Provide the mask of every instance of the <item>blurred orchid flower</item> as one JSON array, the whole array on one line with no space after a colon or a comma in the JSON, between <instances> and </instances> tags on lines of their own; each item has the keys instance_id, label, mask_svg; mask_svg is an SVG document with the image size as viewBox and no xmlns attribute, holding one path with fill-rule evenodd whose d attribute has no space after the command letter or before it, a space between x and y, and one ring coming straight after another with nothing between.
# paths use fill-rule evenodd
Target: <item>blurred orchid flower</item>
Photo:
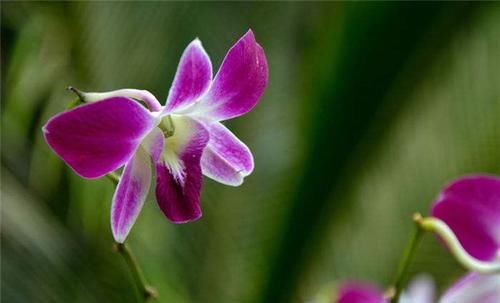
<instances>
[{"instance_id":1,"label":"blurred orchid flower","mask_svg":"<svg viewBox=\"0 0 500 303\"><path fill-rule=\"evenodd\" d=\"M469 273L460 279L444 292L442 296L436 301L439 303L495 303L500 302L500 274L485 275L474 273ZM385 298L383 291L375 286L369 284L357 282L347 282L342 285L336 298L335 303L389 303L390 299ZM398 303L434 303L434 297L435 287L431 278L425 275L421 275L411 281L407 288L399 299Z\"/></svg>"},{"instance_id":2,"label":"blurred orchid flower","mask_svg":"<svg viewBox=\"0 0 500 303\"><path fill-rule=\"evenodd\" d=\"M384 292L376 286L368 283L356 281L349 281L340 285L335 303L383 303L388 302L384 296Z\"/></svg>"},{"instance_id":3,"label":"blurred orchid flower","mask_svg":"<svg viewBox=\"0 0 500 303\"><path fill-rule=\"evenodd\" d=\"M442 239L458 261L469 270L484 273L500 273L500 177L485 175L476 175L459 178L446 186L432 206L431 217L420 219L418 223L426 230L434 232Z\"/></svg>"},{"instance_id":4,"label":"blurred orchid flower","mask_svg":"<svg viewBox=\"0 0 500 303\"><path fill-rule=\"evenodd\" d=\"M99 178L125 165L123 172L115 192L112 203L111 224L114 237L117 242L124 242L141 209L149 190L154 169L157 177L156 198L159 206L169 220L175 223L183 223L201 218L200 197L202 174L224 184L235 186L242 184L243 178L251 173L254 167L253 157L248 147L220 122L239 116L251 110L257 103L267 85L268 79L268 68L264 51L256 41L253 33L250 29L227 53L219 70L213 79L211 61L197 38L189 44L182 56L165 105L161 106L157 99L150 93L143 90L125 89L104 93L85 93L77 91L83 101L87 103L52 117L43 128L45 139L52 149L79 175L85 178ZM137 100L144 102L148 109L141 105Z\"/></svg>"},{"instance_id":5,"label":"blurred orchid flower","mask_svg":"<svg viewBox=\"0 0 500 303\"><path fill-rule=\"evenodd\" d=\"M423 230L435 232L444 242L459 262L471 271L446 291L438 301L440 303L489 303L500 302L500 177L485 175L475 175L463 177L453 181L445 187L433 204L431 212L432 217L422 218L419 214L414 218ZM342 303L376 303L389 302L383 291L372 285L356 282L349 282L342 285L335 302ZM434 299L434 285L429 277L420 277L412 282L402 294L398 303L431 303Z\"/></svg>"}]
</instances>

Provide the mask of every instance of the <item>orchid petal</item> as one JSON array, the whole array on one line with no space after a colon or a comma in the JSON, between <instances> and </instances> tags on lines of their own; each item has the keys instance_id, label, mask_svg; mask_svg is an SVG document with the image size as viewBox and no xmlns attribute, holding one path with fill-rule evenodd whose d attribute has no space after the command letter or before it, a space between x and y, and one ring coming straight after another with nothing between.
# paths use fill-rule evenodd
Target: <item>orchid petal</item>
<instances>
[{"instance_id":1,"label":"orchid petal","mask_svg":"<svg viewBox=\"0 0 500 303\"><path fill-rule=\"evenodd\" d=\"M121 177L113 197L111 213L111 225L114 238L116 242L123 243L136 219L143 205L149 191L152 177L151 166L151 161L145 150L139 146L134 156L125 166L124 171Z\"/></svg>"},{"instance_id":2,"label":"orchid petal","mask_svg":"<svg viewBox=\"0 0 500 303\"><path fill-rule=\"evenodd\" d=\"M432 207L432 216L437 218L446 223L456 236L463 247L470 255L482 261L491 261L497 258L500 248L500 178L493 176L480 175L465 177L455 180L444 189Z\"/></svg>"},{"instance_id":3,"label":"orchid petal","mask_svg":"<svg viewBox=\"0 0 500 303\"><path fill-rule=\"evenodd\" d=\"M462 278L446 291L439 301L439 303L496 303L500 302L500 274L487 275L483 275L475 273L469 273Z\"/></svg>"},{"instance_id":4,"label":"orchid petal","mask_svg":"<svg viewBox=\"0 0 500 303\"><path fill-rule=\"evenodd\" d=\"M182 117L173 117L175 128L175 134L165 140L165 145L162 158L156 165L157 177L156 197L159 206L169 220L175 223L183 223L201 218L200 197L202 178L200 160L203 150L207 144L209 139L209 133L202 124L188 117Z\"/></svg>"},{"instance_id":5,"label":"orchid petal","mask_svg":"<svg viewBox=\"0 0 500 303\"><path fill-rule=\"evenodd\" d=\"M384 298L383 292L375 286L369 284L358 282L345 282L340 286L339 291L337 298L336 303L388 303Z\"/></svg>"},{"instance_id":6,"label":"orchid petal","mask_svg":"<svg viewBox=\"0 0 500 303\"><path fill-rule=\"evenodd\" d=\"M167 100L163 113L165 114L179 111L196 102L199 97L205 93L210 85L212 76L212 67L211 62L199 39L192 41L185 50L182 56L171 88Z\"/></svg>"},{"instance_id":7,"label":"orchid petal","mask_svg":"<svg viewBox=\"0 0 500 303\"><path fill-rule=\"evenodd\" d=\"M238 186L242 184L244 177L248 175L253 171L254 163L252 154L247 146L242 142L229 130L225 126L218 122L214 122L208 126L210 138L209 142L202 156L201 162L202 170L204 175L226 185Z\"/></svg>"},{"instance_id":8,"label":"orchid petal","mask_svg":"<svg viewBox=\"0 0 500 303\"><path fill-rule=\"evenodd\" d=\"M151 157L153 162L154 163L158 162L160 158L163 151L165 139L164 135L160 128L154 127L150 132L142 141L141 145L143 146Z\"/></svg>"},{"instance_id":9,"label":"orchid petal","mask_svg":"<svg viewBox=\"0 0 500 303\"><path fill-rule=\"evenodd\" d=\"M100 177L120 167L130 159L143 138L154 126L155 120L145 108L133 100L122 97L115 97L98 102L87 104L59 114L51 118L43 128L45 138L50 147L79 175L85 178L95 178Z\"/></svg>"},{"instance_id":10,"label":"orchid petal","mask_svg":"<svg viewBox=\"0 0 500 303\"><path fill-rule=\"evenodd\" d=\"M250 29L228 52L218 72L213 81L210 89L193 110L194 114L206 117L218 121L233 118L244 114L251 110L257 103L267 85L268 79L268 69L266 57L262 48L256 41L253 33Z\"/></svg>"}]
</instances>

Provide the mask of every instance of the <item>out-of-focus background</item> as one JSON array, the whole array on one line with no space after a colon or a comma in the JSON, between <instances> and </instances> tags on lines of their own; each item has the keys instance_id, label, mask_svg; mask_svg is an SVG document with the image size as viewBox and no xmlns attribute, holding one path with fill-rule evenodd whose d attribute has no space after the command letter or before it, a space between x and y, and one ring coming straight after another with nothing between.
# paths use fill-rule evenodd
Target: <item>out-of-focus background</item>
<instances>
[{"instance_id":1,"label":"out-of-focus background","mask_svg":"<svg viewBox=\"0 0 500 303\"><path fill-rule=\"evenodd\" d=\"M109 180L84 180L75 175L45 144L40 127L75 98L64 89L70 84L87 91L106 91L127 87L147 89L164 101L183 49L193 39L199 36L217 69L229 47L251 27L268 58L270 74L269 86L255 110L226 124L252 149L257 167L240 188L227 187L205 178L202 194L203 218L197 222L181 225L170 224L159 210L151 194L128 239L149 280L160 292L159 302L314 302L319 294L329 294L332 283L339 279L370 280L387 287L412 228L411 216L416 210L425 213L442 185L459 175L477 172L500 174L500 4L494 3L249 3L1 2L1 112L2 144L1 301L6 302L137 302L137 294L125 262L113 251L109 217L113 185ZM463 272L435 238L427 234L410 269L410 273L430 272L442 289Z\"/></svg>"}]
</instances>

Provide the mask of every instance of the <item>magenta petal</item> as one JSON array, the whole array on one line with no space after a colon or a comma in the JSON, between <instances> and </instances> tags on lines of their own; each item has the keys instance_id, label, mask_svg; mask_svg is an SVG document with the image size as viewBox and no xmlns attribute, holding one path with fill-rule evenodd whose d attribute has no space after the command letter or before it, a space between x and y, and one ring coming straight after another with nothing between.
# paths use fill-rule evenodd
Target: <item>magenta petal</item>
<instances>
[{"instance_id":1,"label":"magenta petal","mask_svg":"<svg viewBox=\"0 0 500 303\"><path fill-rule=\"evenodd\" d=\"M117 187L113 199L111 213L111 225L114 238L116 242L123 243L136 219L143 205L148 193L151 183L152 176L151 165L151 161L148 155L141 146L134 156L125 166L124 170Z\"/></svg>"},{"instance_id":2,"label":"magenta petal","mask_svg":"<svg viewBox=\"0 0 500 303\"><path fill-rule=\"evenodd\" d=\"M339 288L339 292L337 298L336 303L384 303L388 302L384 299L384 295L381 290L374 286L369 284L358 282L346 282Z\"/></svg>"},{"instance_id":3,"label":"magenta petal","mask_svg":"<svg viewBox=\"0 0 500 303\"><path fill-rule=\"evenodd\" d=\"M496 303L500 302L500 274L484 275L473 273L469 273L462 278L446 291L439 301L439 303Z\"/></svg>"},{"instance_id":4,"label":"magenta petal","mask_svg":"<svg viewBox=\"0 0 500 303\"><path fill-rule=\"evenodd\" d=\"M443 190L432 208L432 216L440 219L446 223L452 230L464 248L469 254L478 259L484 261L489 261L495 259L500 249L500 178L494 176L482 175L476 176L469 176L458 179L454 181Z\"/></svg>"},{"instance_id":5,"label":"magenta petal","mask_svg":"<svg viewBox=\"0 0 500 303\"><path fill-rule=\"evenodd\" d=\"M212 74L212 66L209 58L202 46L200 40L196 39L188 45L182 56L171 88L169 94L164 111L164 113L168 113L178 111L194 103L200 96L206 92L211 82Z\"/></svg>"},{"instance_id":6,"label":"magenta petal","mask_svg":"<svg viewBox=\"0 0 500 303\"><path fill-rule=\"evenodd\" d=\"M179 118L177 122L182 119L181 123L176 123L176 134L172 137L167 138L163 158L160 162L156 164L157 177L156 198L159 206L169 220L175 223L183 223L195 220L201 217L200 198L202 179L200 160L203 151L209 139L208 131L198 122L189 118Z\"/></svg>"},{"instance_id":7,"label":"magenta petal","mask_svg":"<svg viewBox=\"0 0 500 303\"><path fill-rule=\"evenodd\" d=\"M207 127L210 134L210 140L203 154L201 162L203 174L215 180L224 184L236 186L242 184L244 177L248 175L253 171L254 163L252 154L246 145L242 142L229 130L219 122L215 122Z\"/></svg>"},{"instance_id":8,"label":"magenta petal","mask_svg":"<svg viewBox=\"0 0 500 303\"><path fill-rule=\"evenodd\" d=\"M76 173L85 178L95 178L100 177L116 169L126 163L132 156L144 135L146 135L154 125L154 120L145 108L133 100L123 97L114 97L105 100L80 106L72 110L61 113L51 118L43 128L45 139L50 146Z\"/></svg>"},{"instance_id":9,"label":"magenta petal","mask_svg":"<svg viewBox=\"0 0 500 303\"><path fill-rule=\"evenodd\" d=\"M228 52L216 76L208 93L199 104L200 115L202 114L215 120L223 120L233 118L244 114L251 110L257 103L267 85L268 79L268 68L266 58L263 49L256 41L253 33L250 29Z\"/></svg>"}]
</instances>

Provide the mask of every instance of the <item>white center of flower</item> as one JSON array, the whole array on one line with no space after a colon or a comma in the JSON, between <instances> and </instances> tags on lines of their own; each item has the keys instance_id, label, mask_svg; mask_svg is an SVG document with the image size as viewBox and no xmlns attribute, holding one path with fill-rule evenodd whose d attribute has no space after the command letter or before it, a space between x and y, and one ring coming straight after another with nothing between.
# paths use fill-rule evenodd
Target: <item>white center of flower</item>
<instances>
[{"instance_id":1,"label":"white center of flower","mask_svg":"<svg viewBox=\"0 0 500 303\"><path fill-rule=\"evenodd\" d=\"M190 119L179 115L168 115L163 118L158 127L162 130L165 137L164 149L161 157L172 175L179 184L184 185L186 174L185 166L182 160L182 153L191 136L192 127Z\"/></svg>"}]
</instances>

